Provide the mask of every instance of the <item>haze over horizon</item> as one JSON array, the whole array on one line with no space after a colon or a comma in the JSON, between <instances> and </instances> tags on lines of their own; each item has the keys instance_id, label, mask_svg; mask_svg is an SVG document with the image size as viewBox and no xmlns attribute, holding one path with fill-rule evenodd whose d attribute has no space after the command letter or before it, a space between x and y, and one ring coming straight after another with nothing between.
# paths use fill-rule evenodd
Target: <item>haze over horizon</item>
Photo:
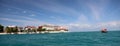
<instances>
[{"instance_id":1,"label":"haze over horizon","mask_svg":"<svg viewBox=\"0 0 120 46\"><path fill-rule=\"evenodd\" d=\"M47 24L60 25L68 27L70 31L97 31L103 28L107 28L109 30L120 30L120 0L0 0L0 24L1 24L5 26L14 25L21 26L25 26L29 25L34 26L38 26L43 24Z\"/></svg>"}]
</instances>

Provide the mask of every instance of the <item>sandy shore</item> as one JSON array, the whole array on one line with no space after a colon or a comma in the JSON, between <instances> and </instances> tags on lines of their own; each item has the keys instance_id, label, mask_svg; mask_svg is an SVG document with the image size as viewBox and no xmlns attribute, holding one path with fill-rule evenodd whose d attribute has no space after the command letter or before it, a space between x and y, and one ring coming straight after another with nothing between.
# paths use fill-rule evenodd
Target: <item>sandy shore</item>
<instances>
[{"instance_id":1,"label":"sandy shore","mask_svg":"<svg viewBox=\"0 0 120 46\"><path fill-rule=\"evenodd\" d=\"M16 34L36 34L47 33L64 33L69 31L44 31L42 32L19 32ZM0 33L0 35L12 34L15 34L13 33L6 33L2 32L4 33Z\"/></svg>"},{"instance_id":2,"label":"sandy shore","mask_svg":"<svg viewBox=\"0 0 120 46\"><path fill-rule=\"evenodd\" d=\"M4 35L8 33L0 33L0 35Z\"/></svg>"}]
</instances>

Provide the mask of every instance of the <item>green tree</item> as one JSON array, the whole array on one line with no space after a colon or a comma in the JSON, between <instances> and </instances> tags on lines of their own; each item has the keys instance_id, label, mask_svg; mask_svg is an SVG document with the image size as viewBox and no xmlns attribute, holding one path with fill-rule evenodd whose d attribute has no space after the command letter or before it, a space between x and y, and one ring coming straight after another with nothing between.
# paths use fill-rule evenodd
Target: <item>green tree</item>
<instances>
[{"instance_id":1,"label":"green tree","mask_svg":"<svg viewBox=\"0 0 120 46\"><path fill-rule=\"evenodd\" d=\"M31 32L31 29L29 27L27 31L30 32Z\"/></svg>"},{"instance_id":2,"label":"green tree","mask_svg":"<svg viewBox=\"0 0 120 46\"><path fill-rule=\"evenodd\" d=\"M36 30L40 32L39 33L42 31L41 28L39 28Z\"/></svg>"},{"instance_id":3,"label":"green tree","mask_svg":"<svg viewBox=\"0 0 120 46\"><path fill-rule=\"evenodd\" d=\"M4 25L3 27L0 23L0 32L4 32Z\"/></svg>"},{"instance_id":4,"label":"green tree","mask_svg":"<svg viewBox=\"0 0 120 46\"><path fill-rule=\"evenodd\" d=\"M5 28L5 32L10 33L12 32L10 28L8 26Z\"/></svg>"},{"instance_id":5,"label":"green tree","mask_svg":"<svg viewBox=\"0 0 120 46\"><path fill-rule=\"evenodd\" d=\"M43 28L42 31L46 31L46 28Z\"/></svg>"},{"instance_id":6,"label":"green tree","mask_svg":"<svg viewBox=\"0 0 120 46\"><path fill-rule=\"evenodd\" d=\"M35 32L36 32L36 28L33 28L32 31Z\"/></svg>"},{"instance_id":7,"label":"green tree","mask_svg":"<svg viewBox=\"0 0 120 46\"><path fill-rule=\"evenodd\" d=\"M17 34L18 30L18 29L17 25L16 27L12 27L11 30L13 33Z\"/></svg>"},{"instance_id":8,"label":"green tree","mask_svg":"<svg viewBox=\"0 0 120 46\"><path fill-rule=\"evenodd\" d=\"M37 31L41 32L42 30L42 26L39 26L37 29Z\"/></svg>"}]
</instances>

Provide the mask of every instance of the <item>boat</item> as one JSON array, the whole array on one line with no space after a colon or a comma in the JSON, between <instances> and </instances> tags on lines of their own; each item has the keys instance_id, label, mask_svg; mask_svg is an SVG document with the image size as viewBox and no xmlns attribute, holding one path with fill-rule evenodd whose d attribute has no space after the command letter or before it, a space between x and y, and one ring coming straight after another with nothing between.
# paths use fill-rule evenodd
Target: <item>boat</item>
<instances>
[{"instance_id":1,"label":"boat","mask_svg":"<svg viewBox=\"0 0 120 46\"><path fill-rule=\"evenodd\" d=\"M100 31L103 33L107 33L107 29L105 28L104 28Z\"/></svg>"}]
</instances>

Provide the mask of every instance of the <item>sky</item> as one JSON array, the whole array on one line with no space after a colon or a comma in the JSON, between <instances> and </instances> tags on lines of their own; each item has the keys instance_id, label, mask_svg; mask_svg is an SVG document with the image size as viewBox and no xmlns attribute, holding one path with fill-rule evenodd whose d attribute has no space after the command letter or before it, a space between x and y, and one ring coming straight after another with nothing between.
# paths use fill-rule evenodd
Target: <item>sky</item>
<instances>
[{"instance_id":1,"label":"sky","mask_svg":"<svg viewBox=\"0 0 120 46\"><path fill-rule=\"evenodd\" d=\"M33 26L37 26L41 25L46 24L58 25L67 27L69 30L74 32L75 31L98 31L102 29L103 28L107 28L109 30L120 30L120 0L0 0L0 24L1 24L5 26L13 25L22 26L26 26L28 25Z\"/></svg>"}]
</instances>

